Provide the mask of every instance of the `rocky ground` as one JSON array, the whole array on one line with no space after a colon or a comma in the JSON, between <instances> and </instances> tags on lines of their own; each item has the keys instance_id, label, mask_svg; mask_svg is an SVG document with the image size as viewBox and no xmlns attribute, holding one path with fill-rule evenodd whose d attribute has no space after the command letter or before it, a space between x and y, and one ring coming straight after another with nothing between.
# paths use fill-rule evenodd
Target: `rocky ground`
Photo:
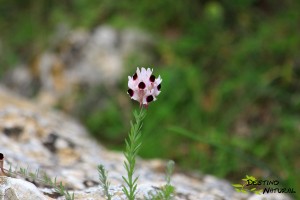
<instances>
[{"instance_id":1,"label":"rocky ground","mask_svg":"<svg viewBox=\"0 0 300 200\"><path fill-rule=\"evenodd\" d=\"M123 168L123 157L122 153L109 151L90 137L85 128L78 122L62 113L46 107L41 106L32 100L30 101L10 92L1 85L0 90L0 152L5 155L5 168L28 167L31 172L39 169L45 172L51 177L57 177L58 181L62 181L66 187L75 193L75 199L93 199L98 200L105 199L102 190L99 186L97 169L97 165L102 164L106 167L109 172L109 179L111 183L110 193L114 195L114 199L126 199L121 191L123 182L121 177L125 172ZM290 198L281 194L257 195L244 194L235 192L229 182L222 180L210 175L203 175L192 173L183 173L177 170L172 177L172 183L175 187L176 191L174 199L181 200L241 200L268 199L289 200ZM148 196L149 192L154 192L165 184L164 176L165 162L161 160L146 160L138 159L136 173L139 177L138 198L143 199ZM38 183L34 182L38 189L33 185L18 178L10 180L14 186L15 190L22 192L25 197L22 199L31 199L34 192L43 199L64 199L64 197L60 196L52 189ZM24 194L27 190L29 194Z\"/></svg>"}]
</instances>

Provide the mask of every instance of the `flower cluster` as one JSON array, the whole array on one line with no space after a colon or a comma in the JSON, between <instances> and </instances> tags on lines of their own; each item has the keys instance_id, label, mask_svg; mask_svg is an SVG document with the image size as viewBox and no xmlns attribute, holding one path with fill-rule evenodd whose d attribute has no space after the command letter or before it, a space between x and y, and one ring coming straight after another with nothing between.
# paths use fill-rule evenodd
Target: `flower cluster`
<instances>
[{"instance_id":1,"label":"flower cluster","mask_svg":"<svg viewBox=\"0 0 300 200\"><path fill-rule=\"evenodd\" d=\"M160 94L161 84L162 80L160 76L157 79L153 74L152 76L153 69L148 68L147 71L145 68L141 68L141 71L138 67L137 70L135 74L131 77L130 75L128 78L128 91L127 91L131 98L139 102L140 106L144 105L147 107L149 102L155 101L157 96Z\"/></svg>"}]
</instances>

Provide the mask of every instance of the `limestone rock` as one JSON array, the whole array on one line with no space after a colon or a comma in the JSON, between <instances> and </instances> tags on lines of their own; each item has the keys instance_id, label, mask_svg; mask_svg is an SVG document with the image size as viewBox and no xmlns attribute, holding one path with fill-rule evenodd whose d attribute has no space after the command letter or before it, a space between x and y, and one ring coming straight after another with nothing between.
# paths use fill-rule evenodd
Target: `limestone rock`
<instances>
[{"instance_id":1,"label":"limestone rock","mask_svg":"<svg viewBox=\"0 0 300 200\"><path fill-rule=\"evenodd\" d=\"M121 177L125 174L123 167L123 162L124 158L122 153L109 151L96 142L78 122L62 113L41 106L36 103L23 99L11 93L4 88L0 86L0 152L4 154L6 159L5 168L8 169L11 165L13 169L17 166L28 167L30 171L34 171L38 168L47 173L51 177L57 177L58 181L62 181L69 189L75 193L75 199L84 200L90 199L99 200L105 199L102 190L99 185L97 165L102 164L106 167L111 185L110 191L114 196L114 200L125 199L122 189L123 181ZM176 189L174 200L250 200L261 198L255 195L243 194L235 192L232 186L227 181L219 179L209 175L196 175L190 176L180 173L175 173L172 177L172 183ZM139 177L138 188L138 199L144 199L165 184L163 169L165 168L165 163L160 160L146 160L137 159L136 173ZM37 186L44 195L57 199L63 199L52 189L40 184L37 181ZM267 199L276 199L281 198L280 195L274 194L269 196L263 196ZM283 196L285 200L290 199L286 196ZM17 180L15 183L20 184Z\"/></svg>"}]
</instances>

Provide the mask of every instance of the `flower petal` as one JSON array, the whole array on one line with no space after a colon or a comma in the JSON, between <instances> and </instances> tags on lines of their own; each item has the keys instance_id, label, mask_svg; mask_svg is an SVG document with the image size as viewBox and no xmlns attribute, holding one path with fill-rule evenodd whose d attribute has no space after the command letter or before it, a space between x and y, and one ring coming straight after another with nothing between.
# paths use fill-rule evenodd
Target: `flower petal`
<instances>
[{"instance_id":1,"label":"flower petal","mask_svg":"<svg viewBox=\"0 0 300 200\"><path fill-rule=\"evenodd\" d=\"M131 98L137 101L142 105L146 105L146 106L151 102L156 100L161 91L160 90L162 80L160 76L159 75L157 79L153 74L152 76L153 69L141 67L143 68L137 68L136 73L133 74L133 76L128 76L128 88L129 88L127 92Z\"/></svg>"}]
</instances>

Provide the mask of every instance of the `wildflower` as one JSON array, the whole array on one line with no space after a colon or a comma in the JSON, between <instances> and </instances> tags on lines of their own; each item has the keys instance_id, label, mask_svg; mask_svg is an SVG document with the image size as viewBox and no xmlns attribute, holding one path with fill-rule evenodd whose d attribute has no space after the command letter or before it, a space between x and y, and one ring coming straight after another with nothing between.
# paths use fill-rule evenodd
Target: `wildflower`
<instances>
[{"instance_id":1,"label":"wildflower","mask_svg":"<svg viewBox=\"0 0 300 200\"><path fill-rule=\"evenodd\" d=\"M131 99L138 101L140 104L140 106L144 105L147 107L149 102L155 101L157 96L160 94L161 84L162 80L160 76L157 78L152 74L153 70L154 69L147 68L147 71L145 68L141 68L141 71L138 67L136 73L132 76L128 76L128 89L127 93L130 95Z\"/></svg>"}]
</instances>

